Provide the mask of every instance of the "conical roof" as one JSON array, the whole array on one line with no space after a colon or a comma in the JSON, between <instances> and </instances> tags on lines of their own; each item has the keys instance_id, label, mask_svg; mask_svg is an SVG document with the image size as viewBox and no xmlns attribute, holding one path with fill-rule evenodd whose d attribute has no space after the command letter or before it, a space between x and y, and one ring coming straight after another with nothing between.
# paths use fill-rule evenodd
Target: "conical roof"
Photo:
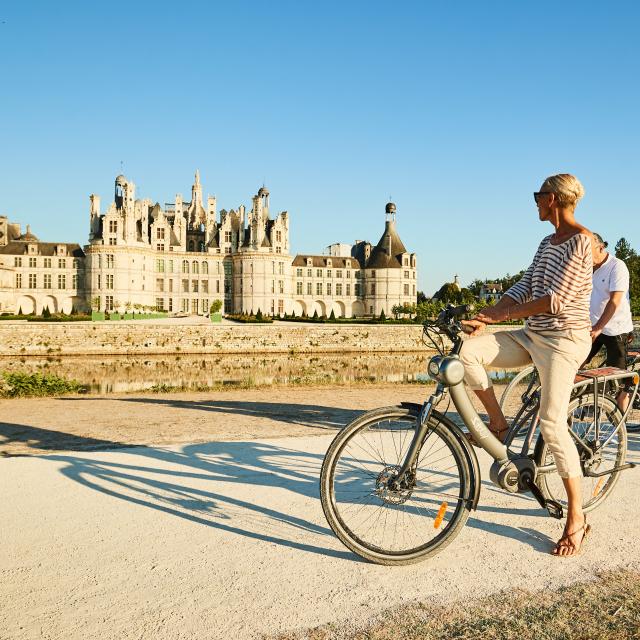
<instances>
[{"instance_id":1,"label":"conical roof","mask_svg":"<svg viewBox=\"0 0 640 640\"><path fill-rule=\"evenodd\" d=\"M366 268L375 268L379 269L394 268L402 268L402 254L407 252L395 228L395 221L391 220L387 220L385 224L385 231L376 246L373 250L367 262Z\"/></svg>"}]
</instances>

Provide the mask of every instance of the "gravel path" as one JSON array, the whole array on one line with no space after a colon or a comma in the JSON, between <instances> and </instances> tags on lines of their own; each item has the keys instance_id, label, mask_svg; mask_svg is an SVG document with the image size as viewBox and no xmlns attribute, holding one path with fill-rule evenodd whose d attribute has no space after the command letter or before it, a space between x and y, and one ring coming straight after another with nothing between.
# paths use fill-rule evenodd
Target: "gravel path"
<instances>
[{"instance_id":1,"label":"gravel path","mask_svg":"<svg viewBox=\"0 0 640 640\"><path fill-rule=\"evenodd\" d=\"M249 638L331 622L358 624L390 607L411 601L452 602L502 590L519 588L546 589L588 578L600 570L640 566L639 548L640 526L636 508L640 487L639 471L625 471L613 496L591 518L594 530L586 555L574 560L558 560L547 554L562 525L546 517L529 497L508 495L493 488L488 480L486 455L480 455L485 479L479 508L451 546L435 558L410 567L388 568L367 564L348 552L327 528L318 500L318 472L336 424L322 426L323 417L315 425L298 425L307 435L285 436L286 426L274 427L282 437L204 442L94 451L65 450L45 455L0 458L0 638L100 639ZM388 391L369 388L368 402L379 405ZM640 463L640 438L631 437L630 458ZM351 401L341 407L334 394L334 404L349 414ZM194 407L181 410L198 419ZM330 419L336 415L326 403L325 410ZM96 423L105 419L104 413L94 414ZM66 421L74 419L74 412L67 410ZM213 413L219 421L227 414ZM298 400L312 406L301 394ZM52 407L63 401L46 401Z\"/></svg>"}]
</instances>

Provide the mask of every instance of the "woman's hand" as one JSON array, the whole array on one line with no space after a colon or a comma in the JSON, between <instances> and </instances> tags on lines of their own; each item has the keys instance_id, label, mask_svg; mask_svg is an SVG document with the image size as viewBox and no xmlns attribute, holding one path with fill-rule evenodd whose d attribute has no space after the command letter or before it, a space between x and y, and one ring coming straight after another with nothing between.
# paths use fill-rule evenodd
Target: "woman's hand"
<instances>
[{"instance_id":1,"label":"woman's hand","mask_svg":"<svg viewBox=\"0 0 640 640\"><path fill-rule=\"evenodd\" d=\"M472 337L477 335L482 332L486 325L487 324L476 318L469 320L462 320L461 325L464 332Z\"/></svg>"},{"instance_id":2,"label":"woman's hand","mask_svg":"<svg viewBox=\"0 0 640 640\"><path fill-rule=\"evenodd\" d=\"M508 313L506 308L487 307L478 313L474 319L486 324L491 324L503 321L508 318Z\"/></svg>"}]
</instances>

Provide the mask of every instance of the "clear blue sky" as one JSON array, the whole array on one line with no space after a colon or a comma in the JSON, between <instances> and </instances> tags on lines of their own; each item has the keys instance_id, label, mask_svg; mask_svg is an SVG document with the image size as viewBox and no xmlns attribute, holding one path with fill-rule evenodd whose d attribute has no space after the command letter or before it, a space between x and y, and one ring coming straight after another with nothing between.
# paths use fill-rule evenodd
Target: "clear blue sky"
<instances>
[{"instance_id":1,"label":"clear blue sky","mask_svg":"<svg viewBox=\"0 0 640 640\"><path fill-rule=\"evenodd\" d=\"M398 207L398 231L408 249L418 253L420 286L429 296L456 272L465 285L475 278L502 275L527 266L541 237L552 229L538 222L531 194L547 174L573 172L585 183L586 195L578 210L580 220L613 242L624 235L640 250L639 182L640 6L637 2L456 2L402 1L274 2L3 3L0 7L0 213L26 224L43 240L87 242L89 193L101 194L104 208L112 200L113 182L123 160L125 174L138 185L138 194L164 203L180 192L188 199L195 169L199 167L205 192L216 193L221 209L247 204L264 180L270 189L272 209L290 211L293 252L319 252L332 241L378 240L384 226L384 206L391 194Z\"/></svg>"}]
</instances>

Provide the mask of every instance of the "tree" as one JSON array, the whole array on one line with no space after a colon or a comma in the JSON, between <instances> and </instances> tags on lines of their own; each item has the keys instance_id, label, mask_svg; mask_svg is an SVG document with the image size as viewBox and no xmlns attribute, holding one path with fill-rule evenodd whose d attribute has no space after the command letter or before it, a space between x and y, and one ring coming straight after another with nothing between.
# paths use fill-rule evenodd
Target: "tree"
<instances>
[{"instance_id":1,"label":"tree","mask_svg":"<svg viewBox=\"0 0 640 640\"><path fill-rule=\"evenodd\" d=\"M213 314L218 313L221 311L223 304L221 300L220 299L216 299L211 303L210 308L210 313Z\"/></svg>"},{"instance_id":2,"label":"tree","mask_svg":"<svg viewBox=\"0 0 640 640\"><path fill-rule=\"evenodd\" d=\"M313 320L317 320L319 317L317 309L315 309L314 312L313 317L312 315Z\"/></svg>"},{"instance_id":3,"label":"tree","mask_svg":"<svg viewBox=\"0 0 640 640\"><path fill-rule=\"evenodd\" d=\"M333 321L336 319L335 314L333 309L332 309L330 314L329 319Z\"/></svg>"},{"instance_id":4,"label":"tree","mask_svg":"<svg viewBox=\"0 0 640 640\"><path fill-rule=\"evenodd\" d=\"M386 320L386 316L383 308L380 315L380 318L378 318L382 321L384 321Z\"/></svg>"},{"instance_id":5,"label":"tree","mask_svg":"<svg viewBox=\"0 0 640 640\"><path fill-rule=\"evenodd\" d=\"M417 304L420 304L427 301L427 298L423 291L418 291L417 294Z\"/></svg>"},{"instance_id":6,"label":"tree","mask_svg":"<svg viewBox=\"0 0 640 640\"><path fill-rule=\"evenodd\" d=\"M256 317L256 319L261 321L263 318L263 316L260 308L259 308L255 317Z\"/></svg>"},{"instance_id":7,"label":"tree","mask_svg":"<svg viewBox=\"0 0 640 640\"><path fill-rule=\"evenodd\" d=\"M636 256L636 252L631 246L629 242L623 237L618 240L615 246L615 257L616 257L626 262L632 257Z\"/></svg>"}]
</instances>

